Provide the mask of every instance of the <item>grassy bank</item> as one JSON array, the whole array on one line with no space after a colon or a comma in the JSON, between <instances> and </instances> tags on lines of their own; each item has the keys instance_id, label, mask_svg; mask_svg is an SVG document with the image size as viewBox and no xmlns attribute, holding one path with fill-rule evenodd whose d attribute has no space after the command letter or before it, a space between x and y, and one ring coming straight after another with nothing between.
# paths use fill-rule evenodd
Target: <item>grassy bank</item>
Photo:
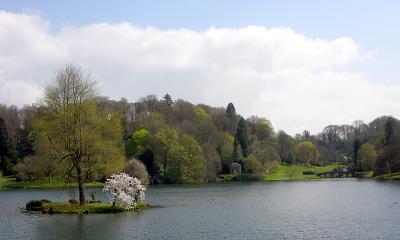
<instances>
[{"instance_id":1,"label":"grassy bank","mask_svg":"<svg viewBox=\"0 0 400 240\"><path fill-rule=\"evenodd\" d=\"M375 179L380 180L400 180L400 172L395 172L397 173L392 173L379 176L375 177Z\"/></svg>"},{"instance_id":2,"label":"grassy bank","mask_svg":"<svg viewBox=\"0 0 400 240\"><path fill-rule=\"evenodd\" d=\"M314 167L301 165L297 165L293 164L294 165L279 165L277 169L275 171L268 174L264 174L264 180L268 181L291 180L297 180L318 179L322 179L316 175L305 175L304 176L303 171L310 170L320 173L334 170L336 168L343 166L343 165L338 164L334 164L328 165L324 167Z\"/></svg>"},{"instance_id":3,"label":"grassy bank","mask_svg":"<svg viewBox=\"0 0 400 240\"><path fill-rule=\"evenodd\" d=\"M0 190L18 189L21 188L62 188L66 186L64 182L59 180L54 180L50 182L47 180L43 180L23 181L17 182L15 178L9 178L1 177L0 180ZM84 185L87 187L102 187L104 183L98 182L89 182ZM73 183L69 186L73 187L77 187L77 183Z\"/></svg>"},{"instance_id":4,"label":"grassy bank","mask_svg":"<svg viewBox=\"0 0 400 240\"><path fill-rule=\"evenodd\" d=\"M28 210L35 211L41 211L42 213L55 214L84 214L107 213L116 213L121 212L128 211L121 206L120 205L112 206L112 203L107 202L93 203L88 203L82 206L78 204L73 204L66 202L52 202L50 203L42 203L42 206L30 209ZM145 203L138 203L135 208L129 211L140 211L146 209L150 207L150 205Z\"/></svg>"},{"instance_id":5,"label":"grassy bank","mask_svg":"<svg viewBox=\"0 0 400 240\"><path fill-rule=\"evenodd\" d=\"M284 165L282 164L277 167L277 169L270 173L266 173L259 175L251 175L241 174L243 175L227 174L223 175L223 181L251 181L257 180L272 181L295 180L303 180L322 179L316 175L303 175L303 171L311 170L317 172L315 173L320 173L334 170L336 168L344 166L340 164L333 164L323 167L315 167L300 165L292 164L294 165Z\"/></svg>"}]
</instances>

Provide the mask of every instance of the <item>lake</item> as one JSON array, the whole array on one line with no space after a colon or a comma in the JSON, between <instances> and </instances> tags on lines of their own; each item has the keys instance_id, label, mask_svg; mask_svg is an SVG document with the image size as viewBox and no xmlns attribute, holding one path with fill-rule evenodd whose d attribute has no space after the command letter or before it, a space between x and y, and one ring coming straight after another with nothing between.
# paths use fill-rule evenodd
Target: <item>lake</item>
<instances>
[{"instance_id":1,"label":"lake","mask_svg":"<svg viewBox=\"0 0 400 240\"><path fill-rule=\"evenodd\" d=\"M28 200L46 198L56 202L70 199L68 191L54 190L13 190L0 192L0 239L152 239L400 239L400 182L381 182L370 180L342 179L288 182L229 183L202 185L179 185L151 186L147 191L146 200L153 205L161 205L162 207L149 209L139 213L102 214L98 215L52 215L28 214L21 210ZM96 189L99 199L106 200L100 189Z\"/></svg>"}]
</instances>

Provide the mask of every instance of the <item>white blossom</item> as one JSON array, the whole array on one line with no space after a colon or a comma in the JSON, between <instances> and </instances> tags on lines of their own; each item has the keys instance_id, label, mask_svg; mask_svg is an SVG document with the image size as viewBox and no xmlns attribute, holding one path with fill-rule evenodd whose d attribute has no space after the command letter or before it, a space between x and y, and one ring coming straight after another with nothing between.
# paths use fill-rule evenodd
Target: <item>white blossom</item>
<instances>
[{"instance_id":1,"label":"white blossom","mask_svg":"<svg viewBox=\"0 0 400 240\"><path fill-rule=\"evenodd\" d=\"M144 187L139 179L131 177L125 173L118 174L114 174L108 179L106 181L103 191L110 199L113 204L120 204L127 209L131 209L135 207L138 202L144 201L146 188Z\"/></svg>"}]
</instances>

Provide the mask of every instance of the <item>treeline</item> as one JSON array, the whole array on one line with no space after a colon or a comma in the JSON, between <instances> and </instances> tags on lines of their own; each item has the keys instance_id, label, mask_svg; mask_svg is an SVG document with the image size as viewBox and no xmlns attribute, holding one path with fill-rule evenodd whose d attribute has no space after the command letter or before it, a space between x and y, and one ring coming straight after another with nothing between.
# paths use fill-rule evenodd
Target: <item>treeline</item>
<instances>
[{"instance_id":1,"label":"treeline","mask_svg":"<svg viewBox=\"0 0 400 240\"><path fill-rule=\"evenodd\" d=\"M275 132L269 120L261 117L253 116L246 118L237 113L233 103L229 103L226 107L213 107L203 104L194 104L180 99L175 100L168 94L159 99L154 94L144 97L135 102L130 102L125 99L117 101L95 95L92 83L85 78L78 67L68 66L59 72L56 79L46 89L42 102L21 108L13 106L0 105L0 146L1 168L3 175L16 175L18 179L23 180L62 178L86 181L103 180L112 173L124 170L139 176L149 182L179 183L194 182L214 182L220 174L230 173L233 162L241 165L243 172L255 174L273 171L280 163L322 166L335 162L342 162L355 171L368 171L373 170L376 175L400 171L400 134L399 121L392 117L384 116L376 119L368 124L358 120L351 125L330 125L323 129L321 133L312 136L308 130L293 137L281 130Z\"/></svg>"}]
</instances>

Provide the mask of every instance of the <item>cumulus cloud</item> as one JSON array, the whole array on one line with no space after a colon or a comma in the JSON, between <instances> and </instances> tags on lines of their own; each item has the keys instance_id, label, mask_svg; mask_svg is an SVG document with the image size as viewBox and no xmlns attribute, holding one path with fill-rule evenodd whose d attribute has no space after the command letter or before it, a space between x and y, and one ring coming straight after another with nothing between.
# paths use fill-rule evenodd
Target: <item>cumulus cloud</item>
<instances>
[{"instance_id":1,"label":"cumulus cloud","mask_svg":"<svg viewBox=\"0 0 400 240\"><path fill-rule=\"evenodd\" d=\"M55 33L49 30L49 22L36 15L13 13L1 11L0 19L0 103L21 105L35 101L41 95L43 87L53 78L55 70L67 63L73 63L79 65L93 73L98 80L101 93L115 99L125 97L132 101L148 94L156 94L160 96L168 92L175 98L181 98L197 103L204 103L215 106L225 106L230 102L234 103L238 112L246 116L257 115L269 118L277 129L283 129L293 134L307 128L315 133L319 131L325 126L332 123L343 124L358 119L369 121L382 114L396 114L400 109L399 85L388 86L370 82L366 74L350 71L351 67L339 68L371 58L371 53L361 51L358 46L351 38L321 39L304 36L288 28L268 28L257 26L251 26L240 28L210 28L205 31L195 31L188 29L161 30L153 27L140 28L130 23L109 24L101 23L82 26L66 26Z\"/></svg>"}]
</instances>

